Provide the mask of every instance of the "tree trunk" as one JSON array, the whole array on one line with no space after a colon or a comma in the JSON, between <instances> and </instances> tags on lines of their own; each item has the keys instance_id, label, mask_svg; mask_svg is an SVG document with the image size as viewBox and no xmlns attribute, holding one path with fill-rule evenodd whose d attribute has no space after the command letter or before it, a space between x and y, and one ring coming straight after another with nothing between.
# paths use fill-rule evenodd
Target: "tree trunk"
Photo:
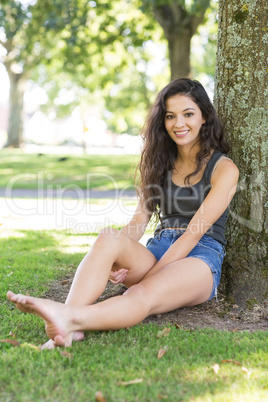
<instances>
[{"instance_id":1,"label":"tree trunk","mask_svg":"<svg viewBox=\"0 0 268 402\"><path fill-rule=\"evenodd\" d=\"M233 297L236 303L242 304L247 300L261 300L268 296L268 271L267 256L268 242L267 207L268 203L267 194L267 166L268 100L267 58L268 54L267 5L263 0L249 0L246 5L243 1L231 0L219 0L219 28L215 91L215 106L224 125L228 141L231 147L230 156L238 166L240 173L238 191L230 207L230 214L227 235L228 243L226 261L224 269L223 281L228 294Z\"/></svg>"},{"instance_id":2,"label":"tree trunk","mask_svg":"<svg viewBox=\"0 0 268 402\"><path fill-rule=\"evenodd\" d=\"M172 80L177 78L184 77L189 77L191 72L190 61L191 39L192 37L190 33L187 32L183 35L170 34L168 38L169 57L170 61L171 77Z\"/></svg>"},{"instance_id":3,"label":"tree trunk","mask_svg":"<svg viewBox=\"0 0 268 402\"><path fill-rule=\"evenodd\" d=\"M209 0L203 0L202 9L196 10L196 14L192 14L185 9L177 0L169 4L156 4L153 8L154 16L163 29L166 38L168 42L169 54L171 73L171 79L174 79L182 77L187 77L191 75L190 60L191 40L194 34L196 33L198 26L203 20L205 12L209 5Z\"/></svg>"},{"instance_id":4,"label":"tree trunk","mask_svg":"<svg viewBox=\"0 0 268 402\"><path fill-rule=\"evenodd\" d=\"M10 81L10 88L9 105L10 103L9 112L8 137L5 147L11 147L18 148L22 145L23 139L23 102L25 81L22 74L17 74L13 73L7 65L6 66Z\"/></svg>"}]
</instances>

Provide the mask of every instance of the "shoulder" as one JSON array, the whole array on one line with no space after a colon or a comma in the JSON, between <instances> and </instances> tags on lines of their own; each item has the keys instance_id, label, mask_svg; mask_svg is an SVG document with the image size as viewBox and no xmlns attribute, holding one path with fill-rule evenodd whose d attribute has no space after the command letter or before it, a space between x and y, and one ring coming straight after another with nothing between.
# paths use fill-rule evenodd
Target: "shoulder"
<instances>
[{"instance_id":1,"label":"shoulder","mask_svg":"<svg viewBox=\"0 0 268 402\"><path fill-rule=\"evenodd\" d=\"M211 177L211 182L212 184L220 180L220 181L225 180L230 180L231 183L237 183L239 176L239 169L231 159L223 155L223 156L219 158L216 164Z\"/></svg>"}]
</instances>

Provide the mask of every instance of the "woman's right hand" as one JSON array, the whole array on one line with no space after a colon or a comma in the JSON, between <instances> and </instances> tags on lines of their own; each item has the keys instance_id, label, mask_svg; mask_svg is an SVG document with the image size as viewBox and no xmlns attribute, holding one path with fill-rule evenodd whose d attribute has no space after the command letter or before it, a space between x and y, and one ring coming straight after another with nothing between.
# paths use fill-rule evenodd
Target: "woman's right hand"
<instances>
[{"instance_id":1,"label":"woman's right hand","mask_svg":"<svg viewBox=\"0 0 268 402\"><path fill-rule=\"evenodd\" d=\"M116 271L111 271L110 273L109 280L114 284L123 283L125 279L128 272L128 269L125 269L123 268Z\"/></svg>"}]
</instances>

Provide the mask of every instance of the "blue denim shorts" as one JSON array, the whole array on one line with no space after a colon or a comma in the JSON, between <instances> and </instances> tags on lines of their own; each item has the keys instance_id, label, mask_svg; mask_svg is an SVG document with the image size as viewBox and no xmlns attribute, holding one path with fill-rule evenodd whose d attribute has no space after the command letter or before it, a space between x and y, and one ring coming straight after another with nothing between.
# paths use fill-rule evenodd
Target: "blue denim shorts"
<instances>
[{"instance_id":1,"label":"blue denim shorts","mask_svg":"<svg viewBox=\"0 0 268 402\"><path fill-rule=\"evenodd\" d=\"M225 249L223 245L211 237L207 235L203 235L203 237L199 240L198 244L194 247L187 257L192 257L199 258L207 264L211 270L213 275L213 287L212 292L208 300L211 300L215 296L217 299L217 289L220 282L222 262L225 255ZM172 229L163 229L157 234L152 238L148 239L146 246L149 251L159 260L169 248L184 232L184 230Z\"/></svg>"}]
</instances>

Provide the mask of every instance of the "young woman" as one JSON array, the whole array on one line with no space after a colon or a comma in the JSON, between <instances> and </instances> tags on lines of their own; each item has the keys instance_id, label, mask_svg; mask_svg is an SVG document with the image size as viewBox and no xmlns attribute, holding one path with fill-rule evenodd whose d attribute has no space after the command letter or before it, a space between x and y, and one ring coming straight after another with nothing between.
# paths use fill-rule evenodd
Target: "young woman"
<instances>
[{"instance_id":1,"label":"young woman","mask_svg":"<svg viewBox=\"0 0 268 402\"><path fill-rule=\"evenodd\" d=\"M47 334L51 340L43 346L52 349L55 345L70 346L73 340L80 340L84 338L83 330L107 330L133 326L151 314L167 312L183 306L192 306L208 301L217 294L224 254L225 239L224 234L227 215L227 208L235 192L239 174L236 166L226 155L228 148L223 136L223 131L214 109L203 87L199 82L188 79L178 79L166 86L159 94L155 103L150 112L143 130L144 146L139 167L140 174L139 203L132 219L121 231L110 228L103 229L92 247L79 266L65 304L18 294L8 291L7 296L21 311L36 314L44 320ZM128 288L124 295L117 296L96 304L93 304L103 292L109 279L114 283L122 283ZM139 243L149 221L154 216L160 219L153 238L149 240L146 247Z\"/></svg>"}]
</instances>

